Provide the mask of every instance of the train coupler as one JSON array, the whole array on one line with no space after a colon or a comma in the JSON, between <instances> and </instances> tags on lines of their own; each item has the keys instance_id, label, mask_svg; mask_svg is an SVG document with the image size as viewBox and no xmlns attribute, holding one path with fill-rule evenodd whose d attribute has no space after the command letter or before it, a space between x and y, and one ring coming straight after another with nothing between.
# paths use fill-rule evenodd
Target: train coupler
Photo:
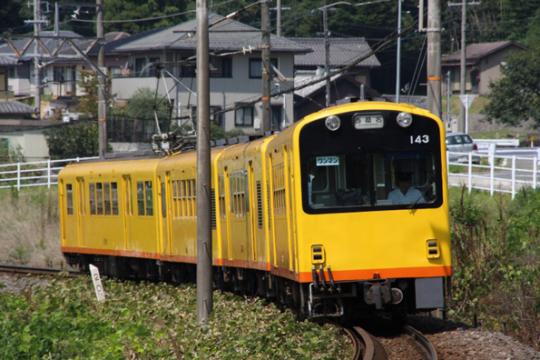
<instances>
[{"instance_id":1,"label":"train coupler","mask_svg":"<svg viewBox=\"0 0 540 360\"><path fill-rule=\"evenodd\" d=\"M309 283L309 291L307 305L308 311L308 315L310 318L327 317L341 317L344 313L344 306L341 298L323 291L321 292L321 288L314 283Z\"/></svg>"},{"instance_id":2,"label":"train coupler","mask_svg":"<svg viewBox=\"0 0 540 360\"><path fill-rule=\"evenodd\" d=\"M377 310L382 310L385 305L391 304L396 305L402 302L404 297L401 289L397 287L393 287L391 282L388 279L383 281L378 281L368 282L364 283L364 300L366 304L370 305L374 305Z\"/></svg>"}]
</instances>

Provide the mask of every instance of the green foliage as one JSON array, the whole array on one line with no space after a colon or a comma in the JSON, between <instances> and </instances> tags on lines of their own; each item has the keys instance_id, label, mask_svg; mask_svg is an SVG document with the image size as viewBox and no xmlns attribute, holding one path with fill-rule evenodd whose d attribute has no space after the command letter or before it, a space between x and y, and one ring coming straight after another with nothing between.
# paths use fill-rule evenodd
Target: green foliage
<instances>
[{"instance_id":1,"label":"green foliage","mask_svg":"<svg viewBox=\"0 0 540 360\"><path fill-rule=\"evenodd\" d=\"M56 127L49 129L45 132L49 149L49 153L52 158L59 159L95 156L98 154L98 127L96 122L83 122L73 125Z\"/></svg>"},{"instance_id":2,"label":"green foliage","mask_svg":"<svg viewBox=\"0 0 540 360\"><path fill-rule=\"evenodd\" d=\"M98 83L97 78L94 71L90 70L81 70L80 79L77 84L82 88L86 95L79 98L78 111L84 113L90 118L97 118L98 112L98 105L97 107L98 98L97 87Z\"/></svg>"},{"instance_id":3,"label":"green foliage","mask_svg":"<svg viewBox=\"0 0 540 360\"><path fill-rule=\"evenodd\" d=\"M89 278L67 279L60 277L51 282L47 287L34 287L19 295L0 293L0 346L4 358L69 358L118 359L122 358L167 359L249 359L338 359L351 357L351 346L337 327L329 325L319 325L309 322L297 322L289 311L282 312L260 299L247 298L243 299L228 293L214 292L214 313L206 329L198 326L196 316L196 292L193 286L176 287L164 284L150 284L130 282L104 281L104 287L107 293L107 301L101 304L96 303L94 292Z\"/></svg>"},{"instance_id":4,"label":"green foliage","mask_svg":"<svg viewBox=\"0 0 540 360\"><path fill-rule=\"evenodd\" d=\"M452 239L454 275L452 281L452 300L450 315L454 319L475 323L480 322L485 328L505 331L534 346L538 346L536 335L540 332L540 269L538 265L540 261L540 191L529 190L520 192L513 202L507 195L490 198L488 194L472 192L469 196L465 190L452 189L451 196Z\"/></svg>"},{"instance_id":5,"label":"green foliage","mask_svg":"<svg viewBox=\"0 0 540 360\"><path fill-rule=\"evenodd\" d=\"M536 126L540 125L540 81L540 62L537 60L540 56L540 47L516 54L510 58L507 65L502 70L503 78L491 85L491 92L488 97L489 101L485 109L485 113L490 119L499 121L506 124L513 125L517 125L530 119L534 120Z\"/></svg>"},{"instance_id":6,"label":"green foliage","mask_svg":"<svg viewBox=\"0 0 540 360\"><path fill-rule=\"evenodd\" d=\"M160 120L169 120L170 108L166 99L161 96L155 97L155 91L149 88L139 88L129 100L125 113L129 117L135 119L150 120L154 120L154 109L157 109L157 115Z\"/></svg>"},{"instance_id":7,"label":"green foliage","mask_svg":"<svg viewBox=\"0 0 540 360\"><path fill-rule=\"evenodd\" d=\"M185 11L187 1L171 0L133 0L129 1L123 0L104 0L105 10L105 20L116 20L137 19L151 17L156 17L178 13ZM187 15L168 18L155 21L137 22L128 22L116 24L109 23L105 25L106 32L113 31L122 31L134 33L156 28L171 26L182 22L187 19Z\"/></svg>"}]
</instances>

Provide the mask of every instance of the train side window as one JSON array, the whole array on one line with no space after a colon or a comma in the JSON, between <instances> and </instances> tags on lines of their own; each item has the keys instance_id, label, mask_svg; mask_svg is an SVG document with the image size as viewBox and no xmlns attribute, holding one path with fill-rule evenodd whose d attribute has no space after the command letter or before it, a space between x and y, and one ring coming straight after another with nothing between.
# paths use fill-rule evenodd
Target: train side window
<instances>
[{"instance_id":1,"label":"train side window","mask_svg":"<svg viewBox=\"0 0 540 360\"><path fill-rule=\"evenodd\" d=\"M102 215L103 213L103 184L101 183L96 183L96 188L97 198L96 203L97 201L97 213L98 215Z\"/></svg>"},{"instance_id":2,"label":"train side window","mask_svg":"<svg viewBox=\"0 0 540 360\"><path fill-rule=\"evenodd\" d=\"M191 190L192 188L191 201L191 215L192 217L196 216L196 182L195 180L191 180L191 186L192 184Z\"/></svg>"},{"instance_id":3,"label":"train side window","mask_svg":"<svg viewBox=\"0 0 540 360\"><path fill-rule=\"evenodd\" d=\"M68 215L73 215L73 191L72 184L66 184L66 210Z\"/></svg>"},{"instance_id":4,"label":"train side window","mask_svg":"<svg viewBox=\"0 0 540 360\"><path fill-rule=\"evenodd\" d=\"M153 199L152 186L152 182L150 181L146 181L145 184L146 202L145 200L146 206L146 215L148 216L152 216L153 214Z\"/></svg>"},{"instance_id":5,"label":"train side window","mask_svg":"<svg viewBox=\"0 0 540 360\"><path fill-rule=\"evenodd\" d=\"M89 185L89 193L90 207L90 211L91 215L95 215L96 213L95 191L95 185L96 184L92 183L90 184Z\"/></svg>"},{"instance_id":6,"label":"train side window","mask_svg":"<svg viewBox=\"0 0 540 360\"><path fill-rule=\"evenodd\" d=\"M138 181L137 184L137 204L138 210L137 215L141 216L145 215L145 207L144 200L145 202L144 189L144 184L142 181Z\"/></svg>"},{"instance_id":7,"label":"train side window","mask_svg":"<svg viewBox=\"0 0 540 360\"><path fill-rule=\"evenodd\" d=\"M111 213L111 200L110 187L110 183L107 182L103 184L104 200L104 214L106 215L110 215Z\"/></svg>"},{"instance_id":8,"label":"train side window","mask_svg":"<svg viewBox=\"0 0 540 360\"><path fill-rule=\"evenodd\" d=\"M112 182L111 184L111 188L112 208L112 214L114 215L118 215L119 212L118 207L118 191L117 184L116 182Z\"/></svg>"}]
</instances>

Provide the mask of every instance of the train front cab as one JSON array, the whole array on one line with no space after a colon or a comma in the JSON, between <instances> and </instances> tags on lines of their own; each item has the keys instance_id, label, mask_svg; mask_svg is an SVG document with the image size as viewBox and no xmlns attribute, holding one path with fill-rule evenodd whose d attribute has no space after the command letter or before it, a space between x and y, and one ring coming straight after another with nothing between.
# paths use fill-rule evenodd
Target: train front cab
<instances>
[{"instance_id":1,"label":"train front cab","mask_svg":"<svg viewBox=\"0 0 540 360\"><path fill-rule=\"evenodd\" d=\"M451 274L451 263L444 140L444 129L441 121L427 111L406 105L382 103L355 103L327 109L305 119L294 130L295 157L295 193L302 195L294 197L299 264L296 276L306 299L304 311L310 316L341 316L345 312L376 310L406 313L444 308L446 282ZM406 189L397 193L398 186Z\"/></svg>"}]
</instances>

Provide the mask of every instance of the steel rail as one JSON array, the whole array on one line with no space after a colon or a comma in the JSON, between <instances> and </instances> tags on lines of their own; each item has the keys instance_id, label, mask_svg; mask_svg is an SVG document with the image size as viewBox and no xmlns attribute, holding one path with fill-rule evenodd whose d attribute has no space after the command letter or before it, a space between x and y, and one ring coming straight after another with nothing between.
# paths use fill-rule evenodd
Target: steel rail
<instances>
[{"instance_id":1,"label":"steel rail","mask_svg":"<svg viewBox=\"0 0 540 360\"><path fill-rule=\"evenodd\" d=\"M425 359L428 360L437 360L438 358L436 350L432 343L419 331L413 327L409 325L405 325L403 328L404 332L412 338L421 350Z\"/></svg>"},{"instance_id":2,"label":"steel rail","mask_svg":"<svg viewBox=\"0 0 540 360\"><path fill-rule=\"evenodd\" d=\"M63 272L67 272L71 276L75 276L83 274L76 271L70 271L65 269L47 268L42 268L23 266L12 265L8 265L0 264L0 273L26 274L41 275L54 275Z\"/></svg>"},{"instance_id":3,"label":"steel rail","mask_svg":"<svg viewBox=\"0 0 540 360\"><path fill-rule=\"evenodd\" d=\"M354 353L353 360L385 360L388 358L383 346L370 334L365 330L360 327L356 326L351 329L344 329L345 331L353 341Z\"/></svg>"}]
</instances>

